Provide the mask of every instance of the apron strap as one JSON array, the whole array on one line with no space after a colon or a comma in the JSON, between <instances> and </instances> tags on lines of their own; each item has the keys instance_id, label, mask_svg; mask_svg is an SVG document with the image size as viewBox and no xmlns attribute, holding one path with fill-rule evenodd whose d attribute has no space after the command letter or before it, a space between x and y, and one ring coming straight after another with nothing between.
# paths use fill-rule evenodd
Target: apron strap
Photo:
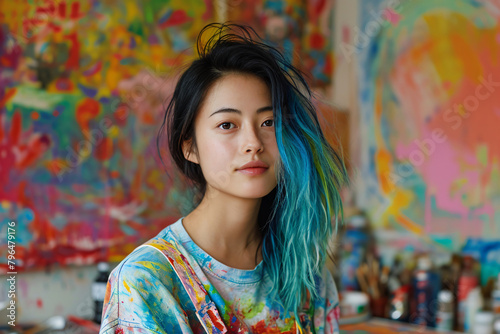
<instances>
[{"instance_id":1,"label":"apron strap","mask_svg":"<svg viewBox=\"0 0 500 334\"><path fill-rule=\"evenodd\" d=\"M207 334L223 334L228 332L228 331L213 301L209 298L206 290L199 280L188 261L181 252L177 249L168 241L161 239L152 239L139 247L151 247L162 253L174 270L184 287L196 310L196 314Z\"/></svg>"}]
</instances>

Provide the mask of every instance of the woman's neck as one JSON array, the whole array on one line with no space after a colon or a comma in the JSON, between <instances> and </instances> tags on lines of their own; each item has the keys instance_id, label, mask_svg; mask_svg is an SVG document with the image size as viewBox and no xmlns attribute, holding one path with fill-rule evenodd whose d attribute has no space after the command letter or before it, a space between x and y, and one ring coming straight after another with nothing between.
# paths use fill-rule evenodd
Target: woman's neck
<instances>
[{"instance_id":1,"label":"woman's neck","mask_svg":"<svg viewBox=\"0 0 500 334\"><path fill-rule=\"evenodd\" d=\"M205 196L200 205L183 219L183 225L187 232L195 243L214 258L220 262L237 269L253 269L262 259L260 243L262 237L257 220L261 199L243 199L229 196L220 192L216 195ZM257 263L255 259L257 251Z\"/></svg>"}]
</instances>

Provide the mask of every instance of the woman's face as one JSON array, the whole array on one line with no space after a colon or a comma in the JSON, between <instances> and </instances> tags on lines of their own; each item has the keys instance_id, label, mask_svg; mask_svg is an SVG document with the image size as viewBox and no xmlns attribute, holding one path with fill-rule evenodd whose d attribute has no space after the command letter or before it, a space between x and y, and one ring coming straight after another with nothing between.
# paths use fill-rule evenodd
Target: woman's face
<instances>
[{"instance_id":1,"label":"woman's face","mask_svg":"<svg viewBox=\"0 0 500 334\"><path fill-rule=\"evenodd\" d=\"M207 93L195 121L195 129L199 160L196 154L187 152L189 146L185 142L184 153L187 160L200 164L204 176L207 183L207 191L213 188L237 197L248 198L261 198L268 194L276 187L275 164L279 158L279 152L277 147L270 91L265 83L258 77L245 74L228 74L214 83ZM270 166L265 172L259 175L249 175L237 170L243 165L254 160L259 160Z\"/></svg>"}]
</instances>

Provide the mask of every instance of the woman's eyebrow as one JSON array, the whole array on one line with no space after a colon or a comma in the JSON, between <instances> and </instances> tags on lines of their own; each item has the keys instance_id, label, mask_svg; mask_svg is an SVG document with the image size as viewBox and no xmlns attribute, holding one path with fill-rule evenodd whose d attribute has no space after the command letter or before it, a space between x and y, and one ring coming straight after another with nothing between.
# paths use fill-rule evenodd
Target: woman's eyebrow
<instances>
[{"instance_id":1,"label":"woman's eyebrow","mask_svg":"<svg viewBox=\"0 0 500 334\"><path fill-rule=\"evenodd\" d=\"M240 115L243 113L240 110L232 108L221 108L210 115L209 117L213 116L214 114L226 112L232 113L236 113ZM258 109L257 110L257 114L268 111L272 111L273 110L272 106L266 106Z\"/></svg>"}]
</instances>

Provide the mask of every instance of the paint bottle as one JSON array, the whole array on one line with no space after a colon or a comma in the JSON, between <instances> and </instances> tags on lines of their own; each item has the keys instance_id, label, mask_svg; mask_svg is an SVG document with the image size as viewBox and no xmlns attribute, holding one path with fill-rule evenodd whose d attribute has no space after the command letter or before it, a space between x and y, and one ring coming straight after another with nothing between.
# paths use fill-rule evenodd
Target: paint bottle
<instances>
[{"instance_id":1,"label":"paint bottle","mask_svg":"<svg viewBox=\"0 0 500 334\"><path fill-rule=\"evenodd\" d=\"M483 307L483 300L481 292L481 287L477 286L470 291L467 297L466 302L466 310L465 314L466 314L464 321L464 332L475 333L474 331L475 325L476 317L478 313Z\"/></svg>"},{"instance_id":2,"label":"paint bottle","mask_svg":"<svg viewBox=\"0 0 500 334\"><path fill-rule=\"evenodd\" d=\"M439 305L436 317L436 328L441 331L451 331L453 328L453 293L448 290L441 290L438 295L438 301Z\"/></svg>"},{"instance_id":3,"label":"paint bottle","mask_svg":"<svg viewBox=\"0 0 500 334\"><path fill-rule=\"evenodd\" d=\"M441 266L440 270L442 282L442 289L438 298L438 303L437 328L447 331L453 331L456 327L457 309L457 298L456 294L457 288L457 284L460 273L460 259L456 264L456 257L452 255L451 264L445 264ZM447 308L440 310L441 307L444 308L444 304L452 309L449 313ZM451 324L448 324L449 319L451 320ZM450 295L451 300L447 301ZM442 292L445 290L449 292Z\"/></svg>"},{"instance_id":4,"label":"paint bottle","mask_svg":"<svg viewBox=\"0 0 500 334\"><path fill-rule=\"evenodd\" d=\"M458 331L466 331L470 328L470 324L467 320L467 299L469 294L472 290L478 286L479 282L478 278L476 274L473 269L474 259L470 256L465 256L463 259L463 268L458 281L457 292L458 296L458 300L457 321L458 319L457 328Z\"/></svg>"},{"instance_id":5,"label":"paint bottle","mask_svg":"<svg viewBox=\"0 0 500 334\"><path fill-rule=\"evenodd\" d=\"M410 323L416 324L421 326L434 327L436 326L437 301L438 292L441 288L441 283L439 275L432 270L432 264L431 259L427 256L420 256L417 261L417 269L414 274L412 281L413 294L415 309L410 318Z\"/></svg>"},{"instance_id":6,"label":"paint bottle","mask_svg":"<svg viewBox=\"0 0 500 334\"><path fill-rule=\"evenodd\" d=\"M109 275L109 267L108 263L104 262L99 262L97 266L98 273L92 285L92 297L94 301L94 314L93 321L99 324L101 324L104 301L106 290L107 283Z\"/></svg>"}]
</instances>

